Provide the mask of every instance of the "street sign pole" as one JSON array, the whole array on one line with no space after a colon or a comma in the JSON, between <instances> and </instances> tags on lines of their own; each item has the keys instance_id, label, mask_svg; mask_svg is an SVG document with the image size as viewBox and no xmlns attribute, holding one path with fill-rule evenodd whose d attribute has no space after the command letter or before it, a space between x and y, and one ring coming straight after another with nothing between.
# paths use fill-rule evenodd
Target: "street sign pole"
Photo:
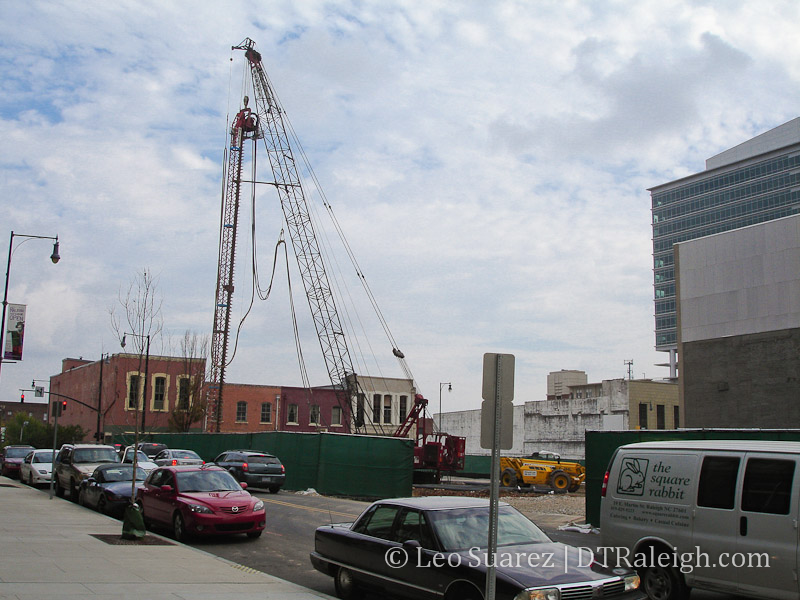
<instances>
[{"instance_id":1,"label":"street sign pole","mask_svg":"<svg viewBox=\"0 0 800 600\"><path fill-rule=\"evenodd\" d=\"M490 490L490 507L487 558L487 567L485 600L496 600L496 566L499 493L499 449L510 449L513 444L513 408L514 362L514 355L486 353L484 357L482 419L481 444L483 448L491 447Z\"/></svg>"}]
</instances>

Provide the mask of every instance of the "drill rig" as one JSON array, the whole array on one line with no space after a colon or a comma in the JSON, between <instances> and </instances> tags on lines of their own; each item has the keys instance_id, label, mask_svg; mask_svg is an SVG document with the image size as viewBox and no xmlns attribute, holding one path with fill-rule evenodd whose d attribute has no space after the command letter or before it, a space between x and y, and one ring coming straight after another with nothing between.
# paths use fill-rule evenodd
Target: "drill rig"
<instances>
[{"instance_id":1,"label":"drill rig","mask_svg":"<svg viewBox=\"0 0 800 600\"><path fill-rule=\"evenodd\" d=\"M234 265L244 142L262 140L267 151L273 179L270 183L277 191L327 370L343 415L351 424L350 432L360 432L364 426L363 417L356 404L358 397L367 397L360 389L330 284L291 146L283 111L262 64L262 58L251 39L247 38L232 50L243 50L252 81L254 107L249 109L247 98L231 126L223 199L217 289L211 360L211 375L208 396L209 431L219 431L223 401L224 379L230 323L231 298L233 293ZM464 438L454 438L448 442L446 434L427 434L423 425L421 438L417 427L417 448L433 443L442 446L435 460L429 449L427 461L420 461L419 468L452 470L463 468ZM398 437L406 437L412 425L421 421L427 401L419 395L405 423L393 434ZM402 352L394 347L393 352L409 375Z\"/></svg>"}]
</instances>

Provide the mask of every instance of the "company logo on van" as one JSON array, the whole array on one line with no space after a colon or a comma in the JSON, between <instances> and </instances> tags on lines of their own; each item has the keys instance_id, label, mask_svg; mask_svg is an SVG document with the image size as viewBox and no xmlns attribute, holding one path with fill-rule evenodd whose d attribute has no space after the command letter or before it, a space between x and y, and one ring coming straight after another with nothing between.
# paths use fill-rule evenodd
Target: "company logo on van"
<instances>
[{"instance_id":1,"label":"company logo on van","mask_svg":"<svg viewBox=\"0 0 800 600\"><path fill-rule=\"evenodd\" d=\"M629 457L623 459L617 485L617 493L626 495L637 496L643 496L644 492L644 484L650 460L642 458L633 458Z\"/></svg>"}]
</instances>

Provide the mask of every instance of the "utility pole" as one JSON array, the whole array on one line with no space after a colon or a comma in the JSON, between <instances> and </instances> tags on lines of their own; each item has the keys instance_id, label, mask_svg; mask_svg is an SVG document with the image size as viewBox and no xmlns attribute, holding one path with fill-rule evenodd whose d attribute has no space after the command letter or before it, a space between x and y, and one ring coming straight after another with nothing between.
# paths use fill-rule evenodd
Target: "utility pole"
<instances>
[{"instance_id":1,"label":"utility pole","mask_svg":"<svg viewBox=\"0 0 800 600\"><path fill-rule=\"evenodd\" d=\"M624 360L624 364L627 366L628 372L628 379L632 381L632 373L633 361L632 359L630 360Z\"/></svg>"}]
</instances>

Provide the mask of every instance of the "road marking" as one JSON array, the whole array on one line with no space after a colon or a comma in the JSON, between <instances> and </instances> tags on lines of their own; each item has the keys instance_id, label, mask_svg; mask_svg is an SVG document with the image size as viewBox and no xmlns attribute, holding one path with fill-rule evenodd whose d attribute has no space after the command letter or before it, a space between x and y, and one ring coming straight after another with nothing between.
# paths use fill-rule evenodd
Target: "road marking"
<instances>
[{"instance_id":1,"label":"road marking","mask_svg":"<svg viewBox=\"0 0 800 600\"><path fill-rule=\"evenodd\" d=\"M262 497L261 500L266 503L270 503L282 505L294 508L297 508L314 512L318 512L336 515L354 519L358 517L358 514L347 513L335 511L323 508L305 506L288 502L265 498Z\"/></svg>"}]
</instances>

